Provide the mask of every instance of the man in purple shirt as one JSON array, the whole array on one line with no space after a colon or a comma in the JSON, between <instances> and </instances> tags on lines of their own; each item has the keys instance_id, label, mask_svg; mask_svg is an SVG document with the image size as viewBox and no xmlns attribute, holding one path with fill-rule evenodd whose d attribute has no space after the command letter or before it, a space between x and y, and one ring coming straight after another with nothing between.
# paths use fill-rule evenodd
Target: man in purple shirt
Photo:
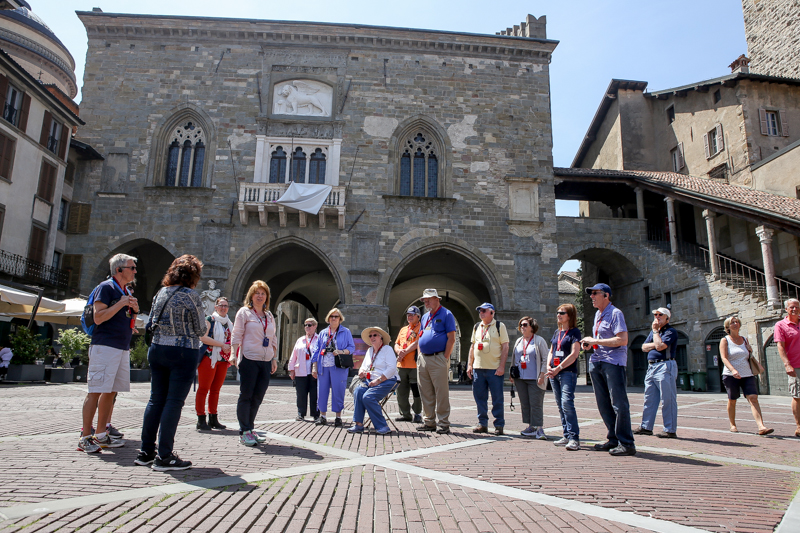
<instances>
[{"instance_id":1,"label":"man in purple shirt","mask_svg":"<svg viewBox=\"0 0 800 533\"><path fill-rule=\"evenodd\" d=\"M600 283L586 289L596 310L591 336L584 337L581 341L584 350L594 349L590 359L590 372L599 412L607 428L607 442L595 445L594 450L607 451L612 455L619 456L635 455L636 451L632 429L629 403L626 390L627 351L628 335L623 313L610 303L611 289L607 284Z\"/></svg>"}]
</instances>

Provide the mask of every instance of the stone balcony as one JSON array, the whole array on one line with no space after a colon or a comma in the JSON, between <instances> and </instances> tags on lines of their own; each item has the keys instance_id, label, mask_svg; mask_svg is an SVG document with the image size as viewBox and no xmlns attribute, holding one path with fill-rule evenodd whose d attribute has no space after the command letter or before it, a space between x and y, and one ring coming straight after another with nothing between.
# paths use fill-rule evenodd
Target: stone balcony
<instances>
[{"instance_id":1,"label":"stone balcony","mask_svg":"<svg viewBox=\"0 0 800 533\"><path fill-rule=\"evenodd\" d=\"M280 226L285 227L287 223L287 213L299 213L299 227L306 227L308 214L304 212L275 203L284 193L290 184L284 183L244 183L240 189L238 207L241 225L248 225L249 212L258 212L260 226L267 226L268 213L277 213ZM333 186L330 193L318 215L320 228L326 228L326 215L336 215L338 220L338 229L344 229L345 217L345 209L346 187L342 186Z\"/></svg>"}]
</instances>

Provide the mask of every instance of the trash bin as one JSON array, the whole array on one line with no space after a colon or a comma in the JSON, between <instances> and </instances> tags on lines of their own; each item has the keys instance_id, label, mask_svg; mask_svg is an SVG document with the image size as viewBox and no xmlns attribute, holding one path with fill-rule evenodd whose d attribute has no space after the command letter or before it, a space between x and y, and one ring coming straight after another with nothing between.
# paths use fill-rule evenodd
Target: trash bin
<instances>
[{"instance_id":1,"label":"trash bin","mask_svg":"<svg viewBox=\"0 0 800 533\"><path fill-rule=\"evenodd\" d=\"M681 390L686 391L691 390L690 382L688 373L684 372L680 372L678 376L678 385Z\"/></svg>"},{"instance_id":2,"label":"trash bin","mask_svg":"<svg viewBox=\"0 0 800 533\"><path fill-rule=\"evenodd\" d=\"M693 375L693 382L692 390L697 391L706 391L706 372L695 372Z\"/></svg>"}]
</instances>

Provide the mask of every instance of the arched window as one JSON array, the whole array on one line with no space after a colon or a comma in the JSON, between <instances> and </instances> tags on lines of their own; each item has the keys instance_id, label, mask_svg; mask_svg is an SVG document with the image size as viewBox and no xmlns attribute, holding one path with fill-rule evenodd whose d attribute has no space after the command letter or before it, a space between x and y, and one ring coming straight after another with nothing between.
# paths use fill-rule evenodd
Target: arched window
<instances>
[{"instance_id":1,"label":"arched window","mask_svg":"<svg viewBox=\"0 0 800 533\"><path fill-rule=\"evenodd\" d=\"M407 137L402 144L402 151L400 159L400 184L399 191L400 195L408 195L422 197L437 197L439 193L439 159L437 155L438 148L432 135L421 130L414 129L412 134Z\"/></svg>"},{"instance_id":2,"label":"arched window","mask_svg":"<svg viewBox=\"0 0 800 533\"><path fill-rule=\"evenodd\" d=\"M205 135L203 128L192 121L188 121L176 127L171 132L171 136L167 151L166 171L163 185L169 186L192 187L202 187L205 158L205 145L204 141Z\"/></svg>"},{"instance_id":3,"label":"arched window","mask_svg":"<svg viewBox=\"0 0 800 533\"><path fill-rule=\"evenodd\" d=\"M289 180L290 182L305 183L306 161L306 155L302 148L298 147L293 153L291 170Z\"/></svg>"},{"instance_id":4,"label":"arched window","mask_svg":"<svg viewBox=\"0 0 800 533\"><path fill-rule=\"evenodd\" d=\"M269 179L269 183L283 183L285 180L287 159L287 155L281 146L278 146L275 151L272 152L270 162Z\"/></svg>"},{"instance_id":5,"label":"arched window","mask_svg":"<svg viewBox=\"0 0 800 533\"><path fill-rule=\"evenodd\" d=\"M325 184L326 164L326 157L321 148L317 148L311 156L310 160L309 183L314 184Z\"/></svg>"}]
</instances>

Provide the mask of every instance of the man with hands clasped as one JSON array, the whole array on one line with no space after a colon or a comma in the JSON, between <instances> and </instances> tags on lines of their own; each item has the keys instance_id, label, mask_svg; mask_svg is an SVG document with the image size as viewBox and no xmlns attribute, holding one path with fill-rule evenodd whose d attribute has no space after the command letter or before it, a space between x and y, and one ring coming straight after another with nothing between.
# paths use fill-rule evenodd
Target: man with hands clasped
<instances>
[{"instance_id":1,"label":"man with hands clasped","mask_svg":"<svg viewBox=\"0 0 800 533\"><path fill-rule=\"evenodd\" d=\"M479 312L481 321L474 327L471 342L467 373L473 380L473 394L478 410L478 425L472 429L474 433L488 433L488 413L487 405L489 392L492 398L492 413L494 420L494 435L503 435L505 422L503 400L503 388L505 369L509 346L509 339L505 324L496 322L494 317L496 308L490 303L485 303L475 309Z\"/></svg>"},{"instance_id":2,"label":"man with hands clasped","mask_svg":"<svg viewBox=\"0 0 800 533\"><path fill-rule=\"evenodd\" d=\"M662 401L662 414L664 426L664 431L656 435L661 438L677 438L676 430L677 426L677 384L678 366L675 358L678 336L676 330L669 325L671 317L671 311L666 308L659 308L652 311L654 318L651 331L641 349L648 354L648 367L645 379L644 406L641 425L632 432L637 435L652 435L659 404Z\"/></svg>"}]
</instances>

